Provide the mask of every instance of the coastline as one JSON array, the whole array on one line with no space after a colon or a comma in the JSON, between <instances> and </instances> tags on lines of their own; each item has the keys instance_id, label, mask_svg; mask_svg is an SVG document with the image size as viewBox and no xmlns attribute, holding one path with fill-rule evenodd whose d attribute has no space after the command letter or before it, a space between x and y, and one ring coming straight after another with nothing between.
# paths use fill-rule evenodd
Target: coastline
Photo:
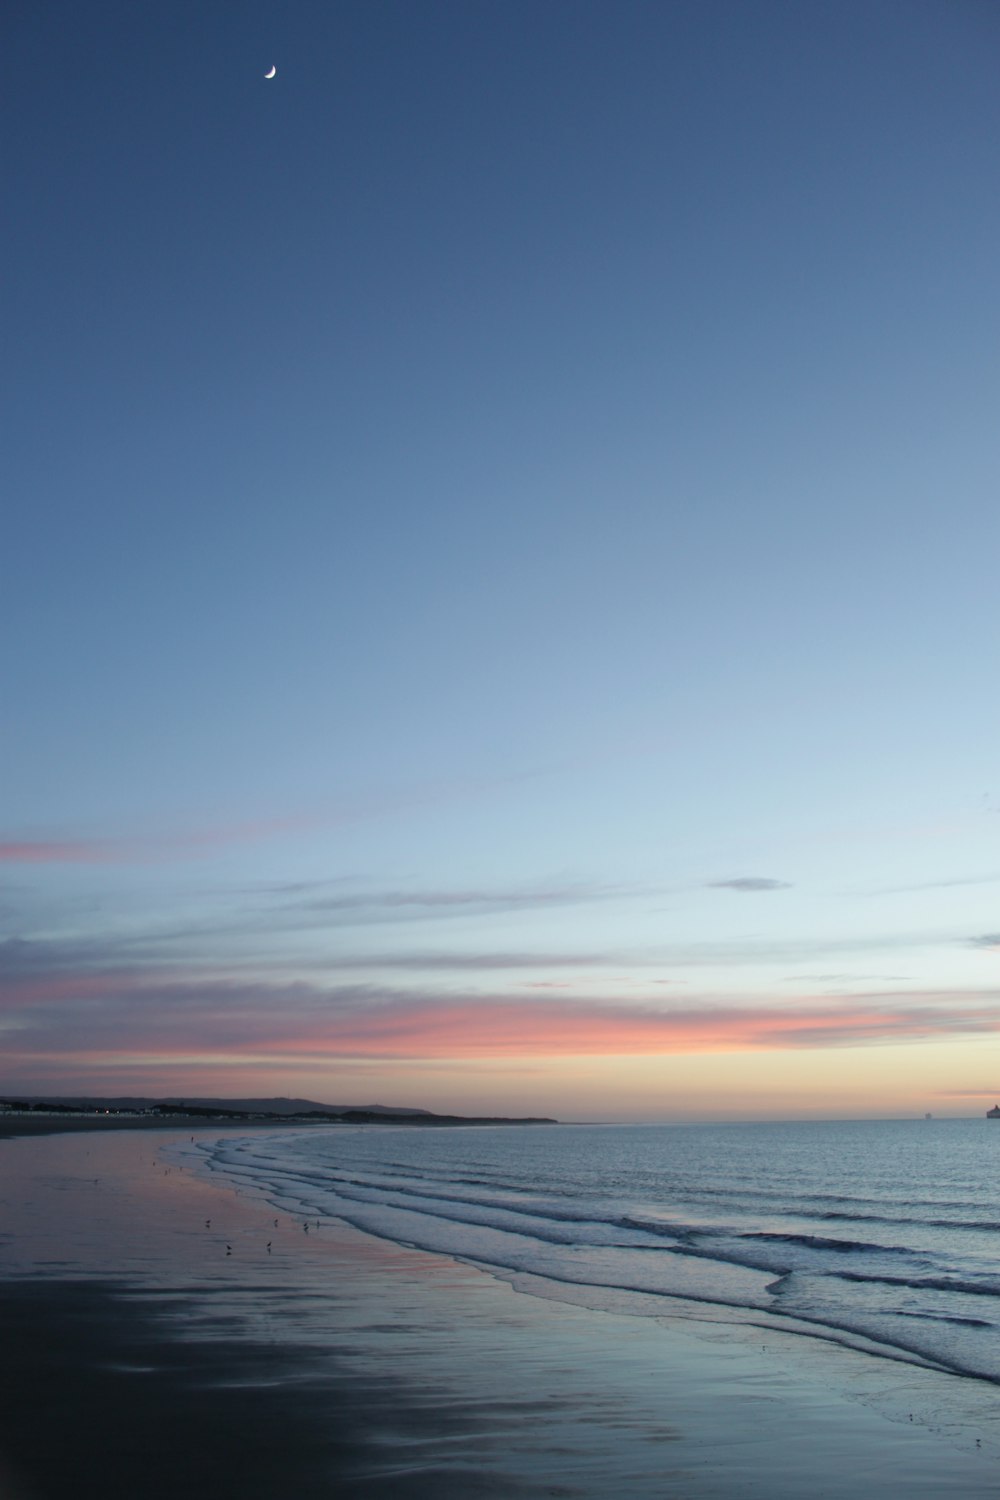
<instances>
[{"instance_id":1,"label":"coastline","mask_svg":"<svg viewBox=\"0 0 1000 1500\"><path fill-rule=\"evenodd\" d=\"M0 1309L8 1352L0 1384L0 1490L14 1500L41 1500L63 1489L114 1500L143 1490L154 1499L178 1491L263 1500L287 1487L300 1494L476 1500L557 1495L595 1500L610 1493L703 1500L758 1494L772 1500L886 1494L977 1499L997 1493L996 1457L917 1425L891 1420L746 1338L733 1340L718 1326L704 1337L671 1320L630 1317L523 1295L473 1267L378 1240L339 1224L305 1227L250 1196L198 1178L159 1159L160 1146L195 1135L243 1134L248 1130L187 1122L58 1122L0 1142Z\"/></svg>"},{"instance_id":2,"label":"coastline","mask_svg":"<svg viewBox=\"0 0 1000 1500\"><path fill-rule=\"evenodd\" d=\"M220 1135L228 1130L271 1131L289 1129L318 1129L341 1128L323 1121L304 1121L295 1117L240 1121L208 1121L202 1116L155 1117L82 1115L14 1114L0 1112L0 1141L25 1136L132 1131L168 1133L174 1136L184 1132L216 1132Z\"/></svg>"}]
</instances>

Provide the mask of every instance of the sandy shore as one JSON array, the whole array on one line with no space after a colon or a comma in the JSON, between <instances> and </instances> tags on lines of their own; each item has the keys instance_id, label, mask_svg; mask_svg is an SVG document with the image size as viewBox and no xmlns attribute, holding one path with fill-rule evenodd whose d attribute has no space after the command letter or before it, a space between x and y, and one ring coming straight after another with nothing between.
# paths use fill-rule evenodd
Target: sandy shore
<instances>
[{"instance_id":1,"label":"sandy shore","mask_svg":"<svg viewBox=\"0 0 1000 1500\"><path fill-rule=\"evenodd\" d=\"M945 1432L873 1409L860 1370L854 1400L781 1349L733 1339L720 1327L697 1334L677 1324L603 1313L519 1294L473 1268L375 1240L340 1225L306 1226L254 1199L196 1179L163 1156L170 1141L228 1131L203 1126L94 1129L8 1140L0 1144L0 1315L5 1339L0 1371L0 1494L7 1500L45 1500L68 1493L87 1500L186 1495L252 1500L284 1494L408 1500L538 1500L542 1497L717 1500L756 1495L772 1500L908 1495L930 1500L996 1497L1000 1475L995 1454L967 1433ZM912 1372L913 1405L922 1412L930 1390L925 1372Z\"/></svg>"}]
</instances>

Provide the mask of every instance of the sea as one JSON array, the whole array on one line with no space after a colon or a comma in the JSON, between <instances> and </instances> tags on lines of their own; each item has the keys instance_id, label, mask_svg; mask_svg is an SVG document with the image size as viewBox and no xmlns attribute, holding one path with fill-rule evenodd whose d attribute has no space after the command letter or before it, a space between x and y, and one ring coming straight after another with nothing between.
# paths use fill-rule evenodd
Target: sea
<instances>
[{"instance_id":1,"label":"sea","mask_svg":"<svg viewBox=\"0 0 1000 1500\"><path fill-rule=\"evenodd\" d=\"M876 1360L929 1367L962 1382L1000 1383L1000 1120L925 1120L889 1121L467 1127L341 1126L207 1138L176 1148L188 1166L259 1198L317 1230L339 1220L379 1238L463 1261L530 1294L638 1316L682 1318L845 1345Z\"/></svg>"}]
</instances>

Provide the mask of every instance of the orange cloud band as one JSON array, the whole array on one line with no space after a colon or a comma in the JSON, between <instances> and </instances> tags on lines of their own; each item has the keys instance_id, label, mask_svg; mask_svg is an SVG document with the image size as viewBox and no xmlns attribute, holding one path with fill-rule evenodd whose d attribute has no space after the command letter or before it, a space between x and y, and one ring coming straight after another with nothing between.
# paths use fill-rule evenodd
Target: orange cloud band
<instances>
[{"instance_id":1,"label":"orange cloud band","mask_svg":"<svg viewBox=\"0 0 1000 1500\"><path fill-rule=\"evenodd\" d=\"M664 1013L626 1008L569 1006L526 1009L506 1002L471 1002L466 1005L420 1005L407 1012L353 1017L317 1027L291 1045L276 1032L268 1040L269 1048L293 1056L322 1051L335 1055L393 1058L667 1054L800 1049L921 1039L973 1032L1000 1032L1000 1017L993 1008L881 1008L870 1004L798 1009L710 1007Z\"/></svg>"},{"instance_id":2,"label":"orange cloud band","mask_svg":"<svg viewBox=\"0 0 1000 1500\"><path fill-rule=\"evenodd\" d=\"M334 987L196 978L162 981L121 971L114 973L53 974L13 977L0 992L0 1014L7 1016L6 1050L119 1054L210 1056L228 1053L272 1058L432 1058L610 1056L806 1049L935 1039L1000 1032L1000 1012L994 995L978 991L952 996L918 992L885 996L804 997L782 1004L732 1004L713 1000L668 1007L606 997L592 1002L574 998L470 995L444 998L419 991L359 985Z\"/></svg>"}]
</instances>

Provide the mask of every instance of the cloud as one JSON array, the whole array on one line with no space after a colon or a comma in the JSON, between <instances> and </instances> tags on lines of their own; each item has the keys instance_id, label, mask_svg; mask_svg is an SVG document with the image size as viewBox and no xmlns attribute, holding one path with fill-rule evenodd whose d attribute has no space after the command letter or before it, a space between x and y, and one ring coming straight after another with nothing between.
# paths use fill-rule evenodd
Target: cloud
<instances>
[{"instance_id":1,"label":"cloud","mask_svg":"<svg viewBox=\"0 0 1000 1500\"><path fill-rule=\"evenodd\" d=\"M199 856L230 845L309 830L316 826L317 819L309 817L264 819L234 824L190 829L179 833L81 839L0 839L0 863L27 864L67 864L146 863Z\"/></svg>"},{"instance_id":2,"label":"cloud","mask_svg":"<svg viewBox=\"0 0 1000 1500\"><path fill-rule=\"evenodd\" d=\"M398 787L382 787L345 796L340 800L307 811L251 817L226 824L211 824L175 832L153 832L141 835L77 839L29 839L0 835L0 863L142 863L197 857L232 845L349 826L424 809L493 796L512 786L557 774L564 768L560 763L476 778L432 782Z\"/></svg>"},{"instance_id":3,"label":"cloud","mask_svg":"<svg viewBox=\"0 0 1000 1500\"><path fill-rule=\"evenodd\" d=\"M279 965L288 972L288 938L300 937L298 971L364 970L473 971L660 962L652 957L593 952L465 950L457 943L446 951L418 950L415 945L399 953L392 944L372 953L370 940L357 939L358 952L345 952L341 935L353 928L449 922L614 900L627 894L627 888L584 881L488 887L407 889L394 887L344 891L315 899L315 885L303 883L304 899L284 900L288 887L264 888L262 901L247 900L248 891L241 891L242 905L218 906L232 892L200 893L198 901L168 924L120 925L112 933L93 930L94 917L113 908L112 897L93 898L86 912L48 910L35 901L34 926L51 931L70 925L79 930L84 917L92 929L92 937L0 940L0 975L14 964L50 963L116 967L141 962L164 965L203 962L244 970L251 962L260 971ZM341 882L325 882L325 889Z\"/></svg>"},{"instance_id":4,"label":"cloud","mask_svg":"<svg viewBox=\"0 0 1000 1500\"><path fill-rule=\"evenodd\" d=\"M1000 949L1000 933L994 933L977 936L969 939L969 946L979 949Z\"/></svg>"},{"instance_id":5,"label":"cloud","mask_svg":"<svg viewBox=\"0 0 1000 1500\"><path fill-rule=\"evenodd\" d=\"M163 957L157 940L146 935L130 936L96 936L92 938L41 939L9 938L0 942L0 985L22 978L40 978L68 973L81 975L134 969L148 975L156 971Z\"/></svg>"},{"instance_id":6,"label":"cloud","mask_svg":"<svg viewBox=\"0 0 1000 1500\"><path fill-rule=\"evenodd\" d=\"M235 1067L290 1068L309 1061L314 1067L350 1059L508 1058L776 1051L871 1045L1000 1033L999 991L799 996L790 1001L738 1005L716 996L642 1002L609 993L588 1000L570 992L482 993L369 983L327 984L226 976L214 972L165 974L140 968L73 967L64 961L47 962L42 948L5 944L0 952L0 1025L5 1031L5 1053L23 1077L43 1059L68 1065L75 1058L82 1074L99 1064L189 1067L192 1059Z\"/></svg>"},{"instance_id":7,"label":"cloud","mask_svg":"<svg viewBox=\"0 0 1000 1500\"><path fill-rule=\"evenodd\" d=\"M323 914L333 918L344 916L356 921L429 920L468 915L480 916L505 912L558 907L617 899L636 893L634 887L581 882L548 885L544 884L494 888L482 887L434 889L387 889L352 892L313 899L284 908Z\"/></svg>"},{"instance_id":8,"label":"cloud","mask_svg":"<svg viewBox=\"0 0 1000 1500\"><path fill-rule=\"evenodd\" d=\"M578 953L488 952L462 952L426 951L428 952L378 953L334 956L317 962L313 967L324 970L357 971L393 970L415 972L481 971L492 972L519 969L602 967L622 963L622 954Z\"/></svg>"},{"instance_id":9,"label":"cloud","mask_svg":"<svg viewBox=\"0 0 1000 1500\"><path fill-rule=\"evenodd\" d=\"M58 841L9 841L0 841L0 863L36 864L59 863L96 863L112 861L117 857L115 844L102 840Z\"/></svg>"},{"instance_id":10,"label":"cloud","mask_svg":"<svg viewBox=\"0 0 1000 1500\"><path fill-rule=\"evenodd\" d=\"M823 973L786 976L780 982L799 985L822 984L855 985L860 983L887 982L912 982L913 975L876 973L855 974L847 973Z\"/></svg>"},{"instance_id":11,"label":"cloud","mask_svg":"<svg viewBox=\"0 0 1000 1500\"><path fill-rule=\"evenodd\" d=\"M952 932L885 933L869 936L736 941L730 942L722 940L688 945L680 944L664 946L657 951L660 963L704 967L743 967L756 964L800 964L812 961L843 959L847 955L879 953L904 949L911 953L928 947L954 943L956 935Z\"/></svg>"},{"instance_id":12,"label":"cloud","mask_svg":"<svg viewBox=\"0 0 1000 1500\"><path fill-rule=\"evenodd\" d=\"M148 976L186 974L194 970L231 976L249 973L265 978L277 972L310 976L344 974L478 974L563 969L569 972L610 970L604 982L609 985L644 983L651 969L660 983L686 983L682 970L735 970L815 963L842 963L845 957L879 954L941 944L954 945L955 933L886 934L869 937L660 944L631 950L512 950L451 947L376 949L367 944L353 952L341 945L339 930L336 939L296 944L296 957L289 959L286 937L307 932L321 935L326 928L263 910L216 922L195 920L161 930L121 932L84 938L0 940L0 979L69 971L107 975L142 969ZM792 980L803 985L866 982L872 980L905 981L906 976L872 972L850 976L841 968ZM997 939L965 940L989 948ZM787 976L775 976L774 983L788 984ZM431 906L431 912L448 911L449 907ZM458 912L471 909L459 903Z\"/></svg>"},{"instance_id":13,"label":"cloud","mask_svg":"<svg viewBox=\"0 0 1000 1500\"><path fill-rule=\"evenodd\" d=\"M767 877L746 876L706 882L707 888L718 889L728 889L743 893L756 893L791 888L791 883Z\"/></svg>"},{"instance_id":14,"label":"cloud","mask_svg":"<svg viewBox=\"0 0 1000 1500\"><path fill-rule=\"evenodd\" d=\"M911 884L880 887L868 892L869 895L905 894L970 886L992 884L1000 882L1000 873L992 873L933 880Z\"/></svg>"},{"instance_id":15,"label":"cloud","mask_svg":"<svg viewBox=\"0 0 1000 1500\"><path fill-rule=\"evenodd\" d=\"M448 921L622 900L636 893L639 887L580 880L560 883L533 883L499 887L412 888L396 887L344 890L347 880L295 883L238 890L245 903L240 909L159 931L159 941L182 939L186 942L229 937L260 937L269 933L322 932L330 928ZM317 891L333 887L339 888L331 894L317 895Z\"/></svg>"}]
</instances>

